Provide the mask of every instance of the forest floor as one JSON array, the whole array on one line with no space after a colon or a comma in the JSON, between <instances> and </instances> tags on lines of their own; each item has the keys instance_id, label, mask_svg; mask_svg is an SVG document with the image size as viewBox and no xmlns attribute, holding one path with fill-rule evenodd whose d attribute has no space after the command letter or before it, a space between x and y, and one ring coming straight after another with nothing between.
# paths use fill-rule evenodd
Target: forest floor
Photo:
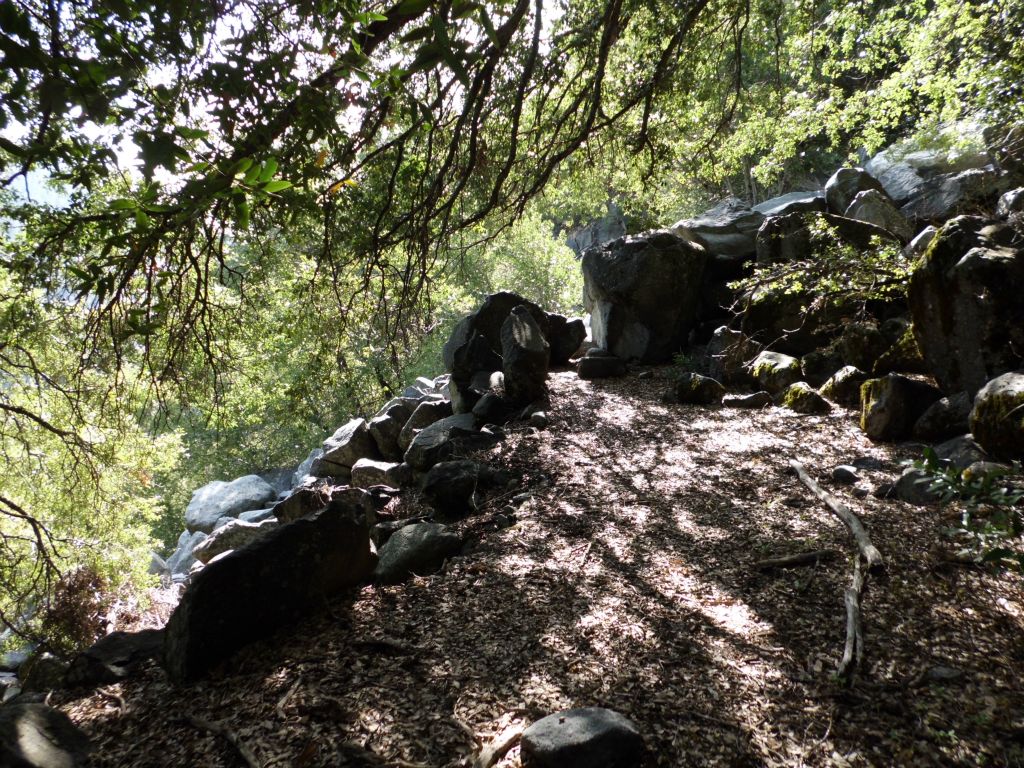
<instances>
[{"instance_id":1,"label":"forest floor","mask_svg":"<svg viewBox=\"0 0 1024 768\"><path fill-rule=\"evenodd\" d=\"M63 693L52 697L95 741L94 766L244 766L249 762L266 766L469 766L483 744L509 727L573 706L607 706L631 717L643 732L653 766L1024 765L1024 585L1020 576L948 563L943 532L955 522L942 509L854 495L828 481L832 467L864 456L879 461L870 481L893 480L917 447L871 444L858 429L851 411L807 417L779 408L749 411L661 404L669 369L654 368L654 377L585 382L569 372L552 373L549 429L511 428L507 439L480 457L522 479L517 489L485 500L480 514L459 525L478 544L435 575L392 587L366 586L331 604L326 612L245 650L210 680L174 688L155 665L133 680L86 694ZM888 564L883 575L872 577L863 600L866 660L850 688L835 676L845 634L844 590L850 579L854 542L845 527L787 469L792 457L861 515ZM814 567L759 571L756 560L823 548L840 554ZM523 491L533 495L517 509L518 524L499 530L491 518ZM496 765L520 766L517 746Z\"/></svg>"}]
</instances>

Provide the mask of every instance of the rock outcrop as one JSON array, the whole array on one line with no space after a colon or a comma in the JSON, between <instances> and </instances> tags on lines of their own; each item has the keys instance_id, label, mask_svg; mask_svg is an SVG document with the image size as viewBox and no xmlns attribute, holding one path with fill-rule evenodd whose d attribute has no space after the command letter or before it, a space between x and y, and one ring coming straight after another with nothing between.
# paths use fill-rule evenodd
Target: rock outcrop
<instances>
[{"instance_id":1,"label":"rock outcrop","mask_svg":"<svg viewBox=\"0 0 1024 768\"><path fill-rule=\"evenodd\" d=\"M686 345L688 335L694 324L707 255L704 249L668 231L660 230L618 240L584 254L582 263L585 304L590 312L593 338L596 345L623 359L651 363L665 362Z\"/></svg>"}]
</instances>

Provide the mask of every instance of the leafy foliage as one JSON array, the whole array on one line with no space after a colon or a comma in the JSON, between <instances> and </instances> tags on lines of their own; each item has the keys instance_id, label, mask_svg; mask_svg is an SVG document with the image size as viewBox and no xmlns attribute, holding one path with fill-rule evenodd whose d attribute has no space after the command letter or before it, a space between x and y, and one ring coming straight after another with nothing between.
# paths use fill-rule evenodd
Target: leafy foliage
<instances>
[{"instance_id":1,"label":"leafy foliage","mask_svg":"<svg viewBox=\"0 0 1024 768\"><path fill-rule=\"evenodd\" d=\"M942 504L958 506L960 513L960 534L965 537L971 550L978 553L983 561L1024 571L1024 553L1020 548L1020 540L1024 531L1024 477L1019 461L1008 467L994 467L979 472L969 468L961 470L940 460L931 447L925 449L923 459L914 464L930 477L930 489L938 494Z\"/></svg>"}]
</instances>

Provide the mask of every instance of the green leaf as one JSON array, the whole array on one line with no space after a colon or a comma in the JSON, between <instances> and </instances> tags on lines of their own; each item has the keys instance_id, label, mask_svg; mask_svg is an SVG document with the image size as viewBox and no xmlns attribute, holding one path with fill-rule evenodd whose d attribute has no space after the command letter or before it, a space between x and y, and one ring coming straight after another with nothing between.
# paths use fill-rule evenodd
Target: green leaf
<instances>
[{"instance_id":1,"label":"green leaf","mask_svg":"<svg viewBox=\"0 0 1024 768\"><path fill-rule=\"evenodd\" d=\"M284 180L279 180L275 181L271 181L263 185L261 189L267 193L273 193L285 190L293 186L292 182Z\"/></svg>"},{"instance_id":2,"label":"green leaf","mask_svg":"<svg viewBox=\"0 0 1024 768\"><path fill-rule=\"evenodd\" d=\"M262 183L270 181L275 174L278 168L278 162L275 157L270 157L263 163L263 167L257 180Z\"/></svg>"},{"instance_id":3,"label":"green leaf","mask_svg":"<svg viewBox=\"0 0 1024 768\"><path fill-rule=\"evenodd\" d=\"M117 198L110 201L108 207L110 210L121 211L134 209L138 207L138 203L135 200L126 198Z\"/></svg>"},{"instance_id":4,"label":"green leaf","mask_svg":"<svg viewBox=\"0 0 1024 768\"><path fill-rule=\"evenodd\" d=\"M252 157L245 157L238 161L234 166L229 173L229 175L234 176L244 173L253 165L254 161Z\"/></svg>"}]
</instances>

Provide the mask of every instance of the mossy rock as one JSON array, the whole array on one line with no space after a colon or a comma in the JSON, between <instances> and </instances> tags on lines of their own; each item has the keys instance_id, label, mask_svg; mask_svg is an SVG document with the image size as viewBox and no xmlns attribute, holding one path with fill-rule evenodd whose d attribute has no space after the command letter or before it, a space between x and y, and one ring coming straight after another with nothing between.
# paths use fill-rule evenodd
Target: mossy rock
<instances>
[{"instance_id":1,"label":"mossy rock","mask_svg":"<svg viewBox=\"0 0 1024 768\"><path fill-rule=\"evenodd\" d=\"M725 387L715 379L687 371L680 376L664 399L668 402L672 402L684 404L698 404L703 405L720 403L725 393Z\"/></svg>"},{"instance_id":2,"label":"mossy rock","mask_svg":"<svg viewBox=\"0 0 1024 768\"><path fill-rule=\"evenodd\" d=\"M929 384L896 374L890 374L884 377L867 380L861 387L861 413L860 426L870 439L881 441L896 441L910 437L913 426L927 408L942 397L942 392Z\"/></svg>"},{"instance_id":3,"label":"mossy rock","mask_svg":"<svg viewBox=\"0 0 1024 768\"><path fill-rule=\"evenodd\" d=\"M883 375L889 373L908 373L921 374L928 373L928 369L913 331L913 327L909 326L903 333L897 341L875 360L873 370L874 375Z\"/></svg>"},{"instance_id":4,"label":"mossy rock","mask_svg":"<svg viewBox=\"0 0 1024 768\"><path fill-rule=\"evenodd\" d=\"M1004 374L987 383L976 395L970 418L971 433L983 449L993 456L1006 459L1024 458L1024 370Z\"/></svg>"},{"instance_id":5,"label":"mossy rock","mask_svg":"<svg viewBox=\"0 0 1024 768\"><path fill-rule=\"evenodd\" d=\"M800 360L777 351L763 351L750 363L750 373L760 386L771 393L776 394L781 392L801 378Z\"/></svg>"},{"instance_id":6,"label":"mossy rock","mask_svg":"<svg viewBox=\"0 0 1024 768\"><path fill-rule=\"evenodd\" d=\"M830 377L820 389L820 394L829 399L848 407L856 407L860 404L861 388L862 384L869 378L867 374L854 366L850 365L842 368Z\"/></svg>"},{"instance_id":7,"label":"mossy rock","mask_svg":"<svg viewBox=\"0 0 1024 768\"><path fill-rule=\"evenodd\" d=\"M832 406L812 387L808 383L800 381L793 384L786 389L780 399L780 404L798 413L809 415L816 414L826 414L832 411Z\"/></svg>"}]
</instances>

